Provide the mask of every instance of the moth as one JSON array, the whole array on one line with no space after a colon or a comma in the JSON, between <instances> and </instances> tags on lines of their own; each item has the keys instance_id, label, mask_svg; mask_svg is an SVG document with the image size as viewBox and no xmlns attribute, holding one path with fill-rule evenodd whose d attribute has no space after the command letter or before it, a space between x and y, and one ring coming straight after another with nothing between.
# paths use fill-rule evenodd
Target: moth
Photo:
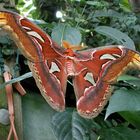
<instances>
[{"instance_id":1,"label":"moth","mask_svg":"<svg viewBox=\"0 0 140 140\"><path fill-rule=\"evenodd\" d=\"M65 41L63 43L63 48L56 44L50 37L50 36L43 31L33 23L26 18L22 17L15 13L7 11L0 11L0 27L8 33L15 42L23 55L27 58L29 67L32 72L37 85L42 95L50 105L52 108L58 111L64 111L65 107L65 95L67 83L67 80L70 76L73 80L73 85L76 97L77 103L77 107L78 113L82 116L86 118L93 118L97 116L102 110L106 104L108 100L111 95L112 89L111 84L115 83L117 77L123 73L127 69L136 65L139 67L140 61L140 54L121 45L115 45L100 47L93 49L88 49L83 51L79 51L78 48L72 48L74 46Z\"/></svg>"}]
</instances>

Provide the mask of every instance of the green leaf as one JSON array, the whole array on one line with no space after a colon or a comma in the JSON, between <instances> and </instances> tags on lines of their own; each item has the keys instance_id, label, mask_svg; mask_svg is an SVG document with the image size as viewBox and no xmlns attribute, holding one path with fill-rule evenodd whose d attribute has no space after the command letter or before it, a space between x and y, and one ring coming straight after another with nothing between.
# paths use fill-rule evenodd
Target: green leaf
<instances>
[{"instance_id":1,"label":"green leaf","mask_svg":"<svg viewBox=\"0 0 140 140\"><path fill-rule=\"evenodd\" d=\"M111 114L115 112L126 111L140 111L140 90L135 90L122 88L120 89L115 91L113 95L111 96L108 107L107 106L106 116L105 114L105 119Z\"/></svg>"},{"instance_id":2,"label":"green leaf","mask_svg":"<svg viewBox=\"0 0 140 140\"><path fill-rule=\"evenodd\" d=\"M119 45L121 43L122 44L128 48L135 50L135 46L133 41L130 37L129 38L127 34L123 33L117 29L111 27L105 26L99 26L95 28L95 31L99 33L108 37L110 37L118 42Z\"/></svg>"},{"instance_id":3,"label":"green leaf","mask_svg":"<svg viewBox=\"0 0 140 140\"><path fill-rule=\"evenodd\" d=\"M117 80L118 81L133 80L140 80L139 78L129 75L125 74L120 76L119 76Z\"/></svg>"},{"instance_id":4,"label":"green leaf","mask_svg":"<svg viewBox=\"0 0 140 140\"><path fill-rule=\"evenodd\" d=\"M32 17L33 15L32 14L36 13L36 7L34 5L33 1L31 0L25 2L24 0L19 0L16 6L17 8L18 10L19 8L20 13L24 15L25 16L27 16L30 17L28 16Z\"/></svg>"},{"instance_id":5,"label":"green leaf","mask_svg":"<svg viewBox=\"0 0 140 140\"><path fill-rule=\"evenodd\" d=\"M57 140L51 128L51 121L53 116L55 112L47 103L43 98L43 97L35 93L31 93L27 92L29 93L23 97L22 98L23 116L23 126L24 130L23 132L24 136L24 140Z\"/></svg>"},{"instance_id":6,"label":"green leaf","mask_svg":"<svg viewBox=\"0 0 140 140\"><path fill-rule=\"evenodd\" d=\"M140 130L140 111L134 112L130 112L127 111L123 112L119 112L119 113L124 119L130 123L135 127Z\"/></svg>"},{"instance_id":7,"label":"green leaf","mask_svg":"<svg viewBox=\"0 0 140 140\"><path fill-rule=\"evenodd\" d=\"M119 13L113 10L99 10L95 11L95 12L93 16L93 18L102 17L112 17L119 18L123 18L123 16Z\"/></svg>"},{"instance_id":8,"label":"green leaf","mask_svg":"<svg viewBox=\"0 0 140 140\"><path fill-rule=\"evenodd\" d=\"M129 85L133 86L133 88L138 89L136 90L140 89L140 85L139 82L140 84L140 79L136 80L125 80L125 84L126 83Z\"/></svg>"},{"instance_id":9,"label":"green leaf","mask_svg":"<svg viewBox=\"0 0 140 140\"><path fill-rule=\"evenodd\" d=\"M59 44L60 46L63 40L65 40L74 45L79 45L81 41L81 36L80 31L76 28L72 28L74 27L69 26L66 24L59 24L53 28L51 36L53 40Z\"/></svg>"},{"instance_id":10,"label":"green leaf","mask_svg":"<svg viewBox=\"0 0 140 140\"><path fill-rule=\"evenodd\" d=\"M2 32L0 35L0 42L2 44L6 44L11 45L12 43L12 42L8 35L7 34ZM5 35L1 35L3 33Z\"/></svg>"},{"instance_id":11,"label":"green leaf","mask_svg":"<svg viewBox=\"0 0 140 140\"><path fill-rule=\"evenodd\" d=\"M129 2L129 0L120 0L120 3L119 4L122 9L127 12L131 12L131 6Z\"/></svg>"},{"instance_id":12,"label":"green leaf","mask_svg":"<svg viewBox=\"0 0 140 140\"><path fill-rule=\"evenodd\" d=\"M105 129L101 129L100 134L101 134L100 136L100 140L139 140L140 136L140 132L129 128L125 126L118 126L120 127L116 127Z\"/></svg>"},{"instance_id":13,"label":"green leaf","mask_svg":"<svg viewBox=\"0 0 140 140\"><path fill-rule=\"evenodd\" d=\"M140 83L139 85L140 81L140 78L135 77L133 76L127 75L123 75L121 76L117 79L118 83L120 81L122 81L127 84L131 86L133 86L133 88L138 90L139 88L140 90Z\"/></svg>"},{"instance_id":14,"label":"green leaf","mask_svg":"<svg viewBox=\"0 0 140 140\"><path fill-rule=\"evenodd\" d=\"M88 5L97 6L97 7L101 6L101 2L95 1L88 1L86 2Z\"/></svg>"},{"instance_id":15,"label":"green leaf","mask_svg":"<svg viewBox=\"0 0 140 140\"><path fill-rule=\"evenodd\" d=\"M86 4L97 7L97 8L101 8L106 7L109 5L108 2L104 1L86 1Z\"/></svg>"},{"instance_id":16,"label":"green leaf","mask_svg":"<svg viewBox=\"0 0 140 140\"><path fill-rule=\"evenodd\" d=\"M93 121L94 120L88 120L83 118L79 116L75 110L71 109L68 109L64 112L60 113L56 113L53 117L52 122L52 126L55 134L57 138L57 140L88 140L90 139L95 140L97 139L97 135L91 130L93 129L97 126L96 125Z\"/></svg>"}]
</instances>

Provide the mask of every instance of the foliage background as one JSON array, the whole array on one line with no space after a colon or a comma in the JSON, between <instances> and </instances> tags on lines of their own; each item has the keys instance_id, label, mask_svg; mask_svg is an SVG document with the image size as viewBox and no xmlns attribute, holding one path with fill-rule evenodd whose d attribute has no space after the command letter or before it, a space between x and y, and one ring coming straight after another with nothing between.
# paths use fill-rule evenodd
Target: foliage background
<instances>
[{"instance_id":1,"label":"foliage background","mask_svg":"<svg viewBox=\"0 0 140 140\"><path fill-rule=\"evenodd\" d=\"M46 138L50 140L125 140L140 140L140 98L139 71L135 70L131 70L125 75L119 77L113 94L108 104L99 116L90 120L82 118L77 114L75 107L76 103L72 85L68 84L66 96L66 111L62 113L55 112L54 110L49 107L40 94L34 82L33 78L26 79L21 82L24 87L28 92L26 96L21 98L17 94L13 96L18 96L15 101L15 107L19 106L17 112L21 109L20 113L16 113L17 118L16 125L18 125L18 133L21 140L46 140ZM1 10L4 8L10 10L15 11L29 18L39 26L54 39L57 43L61 45L60 40L65 39L74 44L83 43L90 48L93 47L103 46L111 44L121 44L132 49L140 50L140 33L139 2L132 0L97 0L99 1L94 0L90 1L86 0L57 0L53 1L45 0L27 0L29 1L22 0L0 1ZM0 48L2 56L0 60L3 58L5 63L9 65L9 62L13 73L13 77L17 77L16 81L22 78L14 74L17 70L20 75L27 74L24 78L31 77L28 67L27 67L25 58L21 55L19 57L19 61L17 61L17 50L13 41L8 37L6 33L0 32ZM0 138L5 139L8 132L9 125L0 124ZM7 108L6 100L4 89L1 89L2 93L0 99L0 108ZM63 16L60 18L56 18L56 11L61 11ZM5 121L2 117L1 122ZM1 77L1 84L3 81ZM14 57L14 60L10 59Z\"/></svg>"}]
</instances>

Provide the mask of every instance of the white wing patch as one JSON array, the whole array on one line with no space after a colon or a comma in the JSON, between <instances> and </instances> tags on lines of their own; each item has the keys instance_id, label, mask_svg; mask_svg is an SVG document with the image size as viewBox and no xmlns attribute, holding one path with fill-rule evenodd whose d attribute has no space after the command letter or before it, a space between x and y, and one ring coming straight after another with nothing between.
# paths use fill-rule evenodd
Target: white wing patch
<instances>
[{"instance_id":1,"label":"white wing patch","mask_svg":"<svg viewBox=\"0 0 140 140\"><path fill-rule=\"evenodd\" d=\"M21 27L24 28L26 30L31 30L31 28L24 26Z\"/></svg>"},{"instance_id":2,"label":"white wing patch","mask_svg":"<svg viewBox=\"0 0 140 140\"><path fill-rule=\"evenodd\" d=\"M33 31L28 31L27 33L30 35L39 39L43 42L45 41L43 39L37 32Z\"/></svg>"},{"instance_id":3,"label":"white wing patch","mask_svg":"<svg viewBox=\"0 0 140 140\"><path fill-rule=\"evenodd\" d=\"M90 82L91 84L96 85L95 81L93 77L93 74L88 72L85 76L84 79Z\"/></svg>"},{"instance_id":4,"label":"white wing patch","mask_svg":"<svg viewBox=\"0 0 140 140\"><path fill-rule=\"evenodd\" d=\"M113 56L115 56L119 58L120 56L121 58L121 56L117 54L113 54Z\"/></svg>"},{"instance_id":5,"label":"white wing patch","mask_svg":"<svg viewBox=\"0 0 140 140\"><path fill-rule=\"evenodd\" d=\"M106 59L116 60L116 59L113 55L109 54L103 54L100 58L101 60Z\"/></svg>"},{"instance_id":6,"label":"white wing patch","mask_svg":"<svg viewBox=\"0 0 140 140\"><path fill-rule=\"evenodd\" d=\"M107 63L102 64L102 69L107 66L110 62L110 61L105 62Z\"/></svg>"},{"instance_id":7,"label":"white wing patch","mask_svg":"<svg viewBox=\"0 0 140 140\"><path fill-rule=\"evenodd\" d=\"M41 50L42 52L42 47L38 41L34 38L32 37L34 42L36 43Z\"/></svg>"},{"instance_id":8,"label":"white wing patch","mask_svg":"<svg viewBox=\"0 0 140 140\"><path fill-rule=\"evenodd\" d=\"M55 62L51 62L51 67L49 72L51 73L56 72L60 72L60 70L56 63Z\"/></svg>"}]
</instances>

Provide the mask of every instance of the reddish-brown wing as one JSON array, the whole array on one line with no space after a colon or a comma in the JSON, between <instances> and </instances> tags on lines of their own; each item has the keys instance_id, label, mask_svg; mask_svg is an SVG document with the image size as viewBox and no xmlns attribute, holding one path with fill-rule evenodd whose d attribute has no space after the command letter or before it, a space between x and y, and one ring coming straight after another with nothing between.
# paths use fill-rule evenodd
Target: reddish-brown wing
<instances>
[{"instance_id":1,"label":"reddish-brown wing","mask_svg":"<svg viewBox=\"0 0 140 140\"><path fill-rule=\"evenodd\" d=\"M49 36L33 23L27 19L22 17L19 15L15 13L7 11L1 11L0 14L0 27L6 31L10 35L17 45L17 46L21 51L21 53L29 60L28 64L32 72L38 87L43 96L51 106L55 109L60 111L64 110L65 106L65 101L64 94L66 87L66 79L67 77L63 68L62 64L55 61L55 58L61 58L63 54L64 50L58 46L51 40ZM56 65L58 69L55 69L54 65ZM59 69L59 76L57 73ZM47 58L47 63L46 61Z\"/></svg>"},{"instance_id":2,"label":"reddish-brown wing","mask_svg":"<svg viewBox=\"0 0 140 140\"><path fill-rule=\"evenodd\" d=\"M75 92L77 99L77 108L80 115L87 118L93 118L97 116L102 110L103 108L106 104L111 94L112 89L110 84L113 84L116 80L119 75L123 73L126 69L130 67L130 65L134 65L134 63L139 62L140 64L140 55L137 53L126 48L122 46L111 46L109 47L104 47L100 49L100 48L96 50L89 50L85 52L81 52L82 57L83 56L89 56L89 59L84 61L80 57L77 59L80 64L84 66L84 68L79 74L75 75L73 82L74 82L74 86Z\"/></svg>"}]
</instances>

